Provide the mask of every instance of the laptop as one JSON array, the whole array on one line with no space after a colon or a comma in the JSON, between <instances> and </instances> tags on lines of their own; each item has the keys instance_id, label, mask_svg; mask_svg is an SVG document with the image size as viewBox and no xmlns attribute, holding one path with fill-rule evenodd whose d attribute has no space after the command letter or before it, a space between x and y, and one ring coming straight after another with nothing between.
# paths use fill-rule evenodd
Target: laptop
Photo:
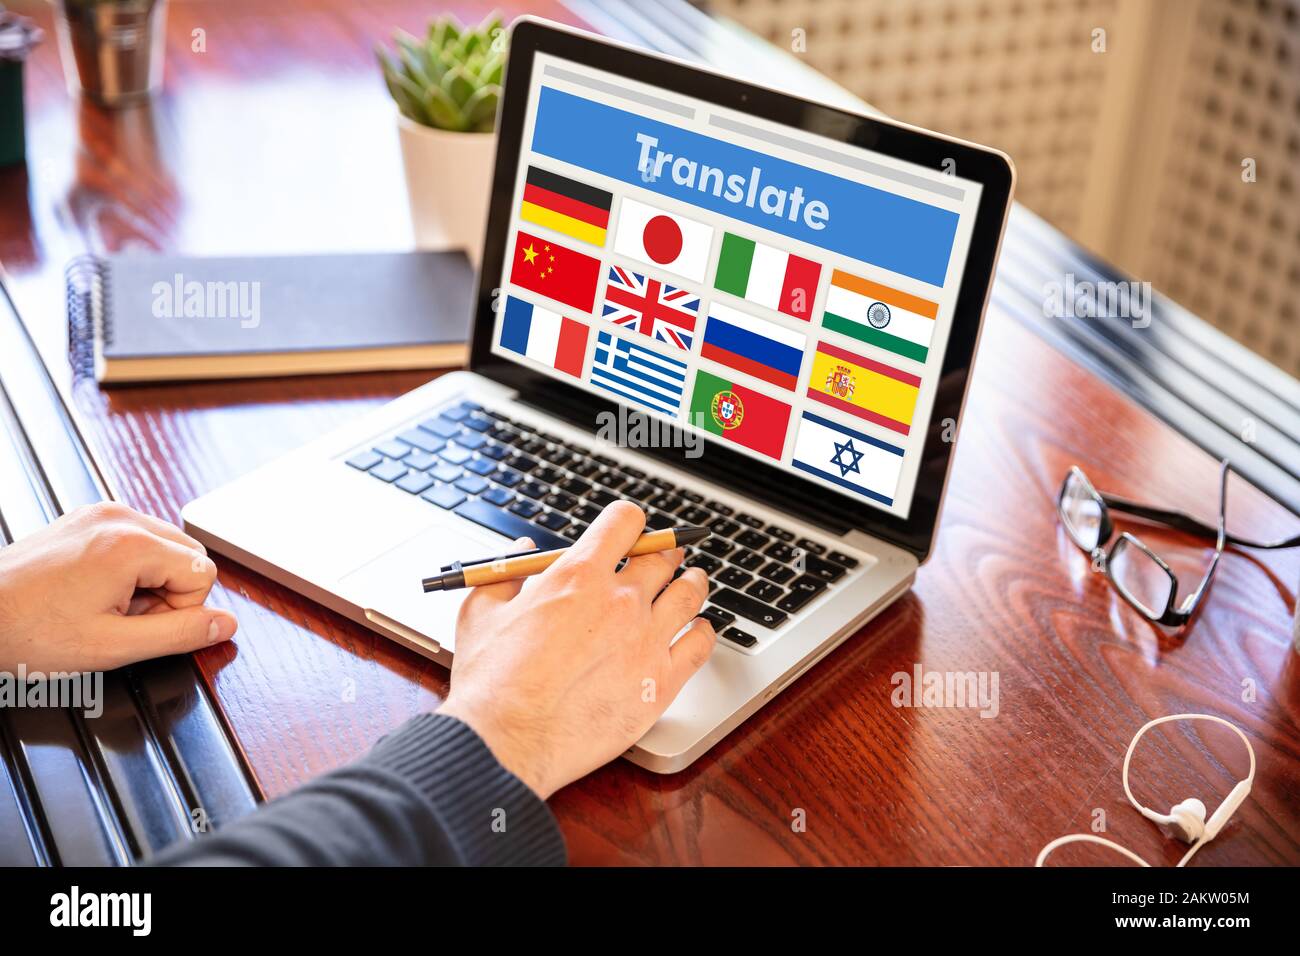
<instances>
[{"instance_id":1,"label":"laptop","mask_svg":"<svg viewBox=\"0 0 1300 956\"><path fill-rule=\"evenodd\" d=\"M446 666L451 663L460 592L424 594L420 580L452 562L506 554L513 539L527 534L541 549L569 545L606 504L623 497L644 508L650 528L707 524L713 531L685 560L707 571L712 592L703 611L720 635L716 652L626 757L655 772L681 771L908 590L932 546L975 350L1013 187L1014 169L1002 153L884 119L847 112L527 17L512 32L467 370L448 373L184 507L184 527L207 546Z\"/></svg>"}]
</instances>

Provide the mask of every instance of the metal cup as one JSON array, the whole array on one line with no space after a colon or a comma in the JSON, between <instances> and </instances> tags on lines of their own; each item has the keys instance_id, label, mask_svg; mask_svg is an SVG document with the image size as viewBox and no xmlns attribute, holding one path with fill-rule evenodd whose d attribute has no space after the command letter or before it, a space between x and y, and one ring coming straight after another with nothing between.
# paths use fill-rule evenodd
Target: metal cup
<instances>
[{"instance_id":1,"label":"metal cup","mask_svg":"<svg viewBox=\"0 0 1300 956\"><path fill-rule=\"evenodd\" d=\"M124 105L147 97L161 86L165 37L166 0L56 0L56 26L69 95L82 94L96 102L109 107Z\"/></svg>"}]
</instances>

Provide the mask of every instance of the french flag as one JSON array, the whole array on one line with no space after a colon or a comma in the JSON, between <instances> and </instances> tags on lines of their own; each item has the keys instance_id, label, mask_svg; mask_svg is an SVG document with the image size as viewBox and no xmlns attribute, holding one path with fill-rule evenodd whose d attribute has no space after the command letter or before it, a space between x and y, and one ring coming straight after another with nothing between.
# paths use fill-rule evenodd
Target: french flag
<instances>
[{"instance_id":1,"label":"french flag","mask_svg":"<svg viewBox=\"0 0 1300 956\"><path fill-rule=\"evenodd\" d=\"M499 343L502 348L576 377L580 377L585 358L588 334L588 328L585 324L512 296L508 296L502 321Z\"/></svg>"}]
</instances>

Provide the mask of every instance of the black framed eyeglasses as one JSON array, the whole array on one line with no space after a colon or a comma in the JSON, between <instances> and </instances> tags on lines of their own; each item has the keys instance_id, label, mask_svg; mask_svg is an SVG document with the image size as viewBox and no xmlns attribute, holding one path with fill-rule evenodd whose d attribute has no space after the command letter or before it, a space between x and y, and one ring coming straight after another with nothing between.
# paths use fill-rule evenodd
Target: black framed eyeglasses
<instances>
[{"instance_id":1,"label":"black framed eyeglasses","mask_svg":"<svg viewBox=\"0 0 1300 956\"><path fill-rule=\"evenodd\" d=\"M1217 528L1212 528L1181 512L1150 507L1112 495L1099 493L1079 467L1073 466L1061 486L1057 502L1058 516L1072 541L1092 557L1094 570L1103 572L1120 595L1147 620L1169 627L1182 627L1192 618L1209 588L1225 546L1229 542L1250 547L1268 548L1296 546L1300 538L1269 544L1259 544L1230 536L1226 531L1227 484L1231 467L1225 459L1221 465ZM1191 533L1215 537L1215 552L1205 573L1195 590L1178 604L1178 579L1167 563L1136 536L1125 531L1107 548L1115 530L1110 515L1112 509Z\"/></svg>"}]
</instances>

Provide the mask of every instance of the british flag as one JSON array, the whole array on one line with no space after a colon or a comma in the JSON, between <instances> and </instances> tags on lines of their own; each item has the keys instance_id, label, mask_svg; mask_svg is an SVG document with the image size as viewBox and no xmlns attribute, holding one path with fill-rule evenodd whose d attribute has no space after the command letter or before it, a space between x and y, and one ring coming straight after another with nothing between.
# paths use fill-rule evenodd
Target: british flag
<instances>
[{"instance_id":1,"label":"british flag","mask_svg":"<svg viewBox=\"0 0 1300 956\"><path fill-rule=\"evenodd\" d=\"M682 350L690 350L700 306L700 297L694 293L618 266L611 266L603 306L603 317L617 325L633 330Z\"/></svg>"}]
</instances>

